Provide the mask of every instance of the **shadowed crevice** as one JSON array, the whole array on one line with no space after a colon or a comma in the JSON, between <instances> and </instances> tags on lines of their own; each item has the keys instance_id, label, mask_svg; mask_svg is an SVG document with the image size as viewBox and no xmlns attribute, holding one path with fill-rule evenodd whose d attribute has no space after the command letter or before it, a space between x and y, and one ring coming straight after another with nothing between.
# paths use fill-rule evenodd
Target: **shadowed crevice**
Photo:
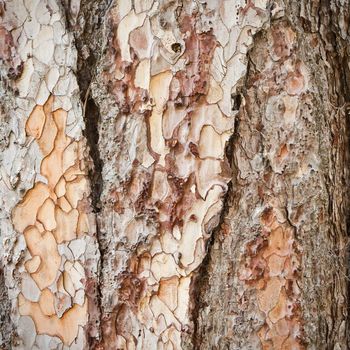
<instances>
[{"instance_id":1,"label":"shadowed crevice","mask_svg":"<svg viewBox=\"0 0 350 350\"><path fill-rule=\"evenodd\" d=\"M84 135L87 141L89 148L90 157L93 162L93 166L89 172L89 176L91 187L91 198L93 209L95 213L99 213L101 209L101 195L103 188L103 182L102 175L103 161L100 156L99 145L99 127L100 115L99 110L92 97L89 94L85 103L85 126Z\"/></svg>"},{"instance_id":2,"label":"shadowed crevice","mask_svg":"<svg viewBox=\"0 0 350 350\"><path fill-rule=\"evenodd\" d=\"M103 28L106 12L113 1L109 0L100 0L98 1L87 0L81 1L79 14L74 24L71 17L70 10L66 5L67 24L75 37L75 45L78 52L76 77L80 90L85 126L83 133L88 147L90 162L88 177L90 182L91 192L90 196L92 209L95 215L96 231L96 236L100 257L97 268L97 280L90 281L92 291L90 296L93 300L94 305L89 306L97 310L97 316L89 321L88 339L89 347L93 349L96 348L101 340L101 319L103 310L101 304L102 297L101 282L101 275L103 270L104 252L101 247L100 238L101 234L98 214L101 210L101 196L103 189L103 180L102 175L103 165L103 161L100 155L99 140L100 142L99 128L101 117L100 111L91 94L90 86L93 81L96 74L96 67L102 54L103 40Z\"/></svg>"},{"instance_id":3,"label":"shadowed crevice","mask_svg":"<svg viewBox=\"0 0 350 350\"><path fill-rule=\"evenodd\" d=\"M202 350L202 338L199 320L200 315L202 310L208 306L206 295L206 291L210 285L211 267L215 258L215 254L213 251L215 242L220 244L220 236L222 235L223 225L225 225L228 215L234 193L232 180L228 184L227 191L224 197L222 210L221 211L219 221L217 225L213 230L206 244L206 255L197 272L191 284L190 291L193 291L190 295L191 299L191 319L193 323L192 340L193 350ZM239 125L239 115L237 115L235 121L234 133L231 136L227 143L225 151L225 156L232 169L232 175L235 172L233 158L233 152L237 138L237 133ZM232 179L236 178L232 176Z\"/></svg>"},{"instance_id":4,"label":"shadowed crevice","mask_svg":"<svg viewBox=\"0 0 350 350\"><path fill-rule=\"evenodd\" d=\"M239 131L241 114L247 82L251 69L251 61L248 53L248 61L247 70L245 76L241 78L240 84L237 89L236 93L231 95L231 100L232 110L238 112L235 116L234 131L227 143L225 150L225 158L231 169L231 179L228 184L228 188L223 201L223 206L220 215L219 223L213 231L207 243L206 249L207 253L194 278L190 290L192 291L191 296L191 319L193 323L192 340L193 350L201 350L206 345L206 341L204 340L206 328L202 325L210 321L209 317L206 321L200 319L205 313L205 309L211 305L208 302L208 290L212 288L210 280L214 272L212 267L220 263L221 255L218 255L217 249L213 245L217 245L221 251L222 247L222 243L225 238L225 231L227 231L227 226L230 219L229 213L230 209L239 199L240 193L236 191L236 180L238 176L238 167L234 158L235 149L238 145L240 138ZM255 34L255 40L259 40L261 31ZM229 275L229 270L225 272ZM222 320L223 324L226 321Z\"/></svg>"}]
</instances>

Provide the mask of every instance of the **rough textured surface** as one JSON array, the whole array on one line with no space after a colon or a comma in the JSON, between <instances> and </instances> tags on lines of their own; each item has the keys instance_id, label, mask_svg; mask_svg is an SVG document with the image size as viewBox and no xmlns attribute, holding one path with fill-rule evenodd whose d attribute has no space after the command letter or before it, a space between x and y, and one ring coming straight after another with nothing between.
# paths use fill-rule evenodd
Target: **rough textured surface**
<instances>
[{"instance_id":1,"label":"rough textured surface","mask_svg":"<svg viewBox=\"0 0 350 350\"><path fill-rule=\"evenodd\" d=\"M207 263L202 272L203 280L198 281L200 293L194 342L198 348L212 346L234 349L347 349L347 256L346 222L349 204L346 189L348 185L348 133L346 116L349 99L348 66L343 63L348 51L348 36L344 36L328 22L339 10L334 2L331 12L325 4L315 4L313 10L305 2L299 6L291 1L287 10L255 39L255 44L249 55L250 62L245 85L244 105L239 114L237 133L232 145L232 165L233 169L232 192L228 198L228 210L212 245ZM322 13L315 24L314 13ZM334 29L332 44L327 39ZM339 22L330 22L335 26Z\"/></svg>"},{"instance_id":2,"label":"rough textured surface","mask_svg":"<svg viewBox=\"0 0 350 350\"><path fill-rule=\"evenodd\" d=\"M233 132L238 107L233 108L231 99L245 73L247 65L246 53L256 29L262 26L267 17L266 4L262 3L257 7L231 2L235 17L230 19L223 3L165 2L149 2L143 9L126 2L113 4L108 12L105 29L110 35L104 55L98 64L96 78L92 85L92 94L99 106L101 117L99 132L100 157L103 161L102 177L104 186L101 198L101 211L98 216L101 248L103 252L102 267L101 308L105 317L102 323L103 346L153 348L181 348L181 336L191 331L190 312L191 282L205 255L207 241L218 222L230 175L225 156L225 146Z\"/></svg>"},{"instance_id":3,"label":"rough textured surface","mask_svg":"<svg viewBox=\"0 0 350 350\"><path fill-rule=\"evenodd\" d=\"M63 0L13 0L0 3L0 104L0 177L1 263L5 285L0 288L1 346L5 348L47 349L347 349L347 247L349 132L347 117L349 102L349 4L347 0L276 1L262 0Z\"/></svg>"},{"instance_id":4,"label":"rough textured surface","mask_svg":"<svg viewBox=\"0 0 350 350\"><path fill-rule=\"evenodd\" d=\"M11 306L11 321L14 326L11 348L27 349L36 348L44 349L60 347L84 349L87 343L86 335L89 324L97 318L94 311L95 297L94 284L96 280L99 255L94 234L94 217L90 215L89 195L90 191L87 176L87 152L85 142L82 137L83 121L78 88L73 72L76 64L76 54L71 33L66 32L64 12L60 4L53 1L25 1L7 1L3 6L1 27L3 31L2 40L8 41L1 56L7 73L7 89L3 88L2 92L12 103L5 102L8 123L1 131L6 135L1 141L5 143L1 157L1 211L2 259L4 263L5 281Z\"/></svg>"}]
</instances>

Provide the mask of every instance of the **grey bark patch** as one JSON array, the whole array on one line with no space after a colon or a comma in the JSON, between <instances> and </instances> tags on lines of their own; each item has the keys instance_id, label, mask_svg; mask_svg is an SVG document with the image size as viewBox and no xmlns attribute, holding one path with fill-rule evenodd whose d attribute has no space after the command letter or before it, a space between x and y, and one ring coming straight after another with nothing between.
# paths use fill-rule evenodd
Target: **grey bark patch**
<instances>
[{"instance_id":1,"label":"grey bark patch","mask_svg":"<svg viewBox=\"0 0 350 350\"><path fill-rule=\"evenodd\" d=\"M11 349L11 340L13 332L13 326L10 319L11 311L11 304L8 298L7 289L6 284L5 286L4 272L2 267L0 267L0 326L0 345L4 350Z\"/></svg>"}]
</instances>

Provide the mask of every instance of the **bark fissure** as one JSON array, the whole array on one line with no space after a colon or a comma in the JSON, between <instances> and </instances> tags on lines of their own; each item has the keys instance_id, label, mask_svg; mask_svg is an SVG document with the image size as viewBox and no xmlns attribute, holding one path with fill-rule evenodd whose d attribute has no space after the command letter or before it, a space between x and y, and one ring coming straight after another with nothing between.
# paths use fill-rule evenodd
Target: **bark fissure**
<instances>
[{"instance_id":1,"label":"bark fissure","mask_svg":"<svg viewBox=\"0 0 350 350\"><path fill-rule=\"evenodd\" d=\"M223 200L223 207L221 211L217 226L212 231L206 245L206 253L203 261L196 272L191 285L192 296L190 295L191 300L190 311L193 324L193 330L190 332L191 338L190 348L197 350L202 349L202 340L199 331L199 325L200 309L208 305L207 301L203 300L203 296L204 292L208 286L208 281L210 278L210 261L215 242L219 240L225 225L226 225L227 216L234 194L234 187L231 181L227 184L228 188ZM239 119L236 117L234 132L230 138L226 147L225 154L225 159L232 165L233 149L235 146L235 141L239 123Z\"/></svg>"},{"instance_id":2,"label":"bark fissure","mask_svg":"<svg viewBox=\"0 0 350 350\"><path fill-rule=\"evenodd\" d=\"M85 125L83 133L86 139L89 152L89 156L92 163L87 174L90 180L91 194L91 203L95 219L96 235L100 258L98 264L95 301L98 314L98 319L92 321L96 323L93 326L98 332L88 332L88 343L90 348L95 349L101 340L101 320L103 313L102 302L102 291L101 287L103 266L104 262L104 250L101 241L101 237L100 222L98 216L101 210L101 196L103 189L103 180L102 176L103 164L103 160L100 155L99 132L101 117L99 108L91 94L91 85L94 80L97 63L101 54L101 41L103 37L101 33L104 23L105 15L112 1L108 1L88 2L82 2L78 19L83 19L83 23L82 27L77 27L76 21L71 18L69 9L65 8L70 20L70 27L78 29L72 32L75 34L75 43L78 53L78 57L77 82L80 88L80 94L83 107L83 114Z\"/></svg>"},{"instance_id":3,"label":"bark fissure","mask_svg":"<svg viewBox=\"0 0 350 350\"><path fill-rule=\"evenodd\" d=\"M99 145L99 127L100 115L99 110L93 99L88 92L88 95L84 103L84 109L85 125L84 136L86 137L89 148L90 154L93 164L93 168L89 171L89 175L92 191L91 195L92 205L96 214L100 212L101 208L101 195L103 188L102 170L103 166L103 161L100 156ZM78 84L80 76L78 72Z\"/></svg>"},{"instance_id":4,"label":"bark fissure","mask_svg":"<svg viewBox=\"0 0 350 350\"><path fill-rule=\"evenodd\" d=\"M99 110L89 92L87 90L84 103L84 113L85 129L83 133L86 139L89 150L89 156L93 163L88 172L88 176L90 180L91 192L91 203L94 214L97 216L101 209L101 195L103 187L102 172L103 162L100 156L98 144L99 138L99 125L100 115ZM102 312L101 301L102 297L101 284L101 275L103 267L103 249L101 249L100 238L100 228L99 221L95 218L96 235L100 258L98 264L96 287L97 292L95 302L98 309L99 317L96 321L95 327L98 329L98 333L88 335L88 341L90 348L94 349L96 345L101 339L101 318ZM78 71L77 76L79 86L82 78Z\"/></svg>"}]
</instances>

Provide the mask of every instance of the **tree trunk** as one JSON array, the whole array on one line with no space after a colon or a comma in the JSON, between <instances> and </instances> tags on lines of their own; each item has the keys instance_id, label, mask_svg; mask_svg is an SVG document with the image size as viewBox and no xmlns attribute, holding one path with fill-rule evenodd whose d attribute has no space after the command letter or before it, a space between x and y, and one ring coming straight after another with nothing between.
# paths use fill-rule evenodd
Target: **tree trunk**
<instances>
[{"instance_id":1,"label":"tree trunk","mask_svg":"<svg viewBox=\"0 0 350 350\"><path fill-rule=\"evenodd\" d=\"M1 222L0 317L0 348L7 349L348 349L348 283L349 153L350 51L349 38L350 4L348 0L247 0L64 0L0 0L0 97L0 218Z\"/></svg>"}]
</instances>

